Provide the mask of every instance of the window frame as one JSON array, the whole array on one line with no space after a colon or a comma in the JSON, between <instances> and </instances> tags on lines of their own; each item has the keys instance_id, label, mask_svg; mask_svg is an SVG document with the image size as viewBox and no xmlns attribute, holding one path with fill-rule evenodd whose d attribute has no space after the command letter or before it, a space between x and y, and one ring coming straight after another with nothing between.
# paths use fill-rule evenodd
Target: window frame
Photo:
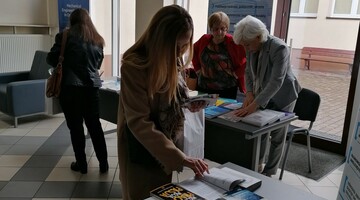
<instances>
[{"instance_id":1,"label":"window frame","mask_svg":"<svg viewBox=\"0 0 360 200\"><path fill-rule=\"evenodd\" d=\"M317 17L317 13L305 13L305 9L306 1L312 1L310 0L299 0L299 12L297 13L292 13L291 11L290 16L291 17L297 17L301 18L305 17L310 18L315 18Z\"/></svg>"},{"instance_id":2,"label":"window frame","mask_svg":"<svg viewBox=\"0 0 360 200\"><path fill-rule=\"evenodd\" d=\"M360 12L358 15L358 5L360 2L360 0L351 0L351 10L349 14L335 14L335 7L336 1L340 1L338 0L333 0L332 3L331 11L329 19L330 18L336 18L353 19L360 19Z\"/></svg>"}]
</instances>

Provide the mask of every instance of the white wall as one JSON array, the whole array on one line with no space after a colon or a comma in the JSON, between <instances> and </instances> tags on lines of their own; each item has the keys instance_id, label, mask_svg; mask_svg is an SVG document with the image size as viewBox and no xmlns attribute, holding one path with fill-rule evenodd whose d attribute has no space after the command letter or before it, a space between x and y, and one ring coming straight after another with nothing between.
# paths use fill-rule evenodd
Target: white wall
<instances>
[{"instance_id":1,"label":"white wall","mask_svg":"<svg viewBox=\"0 0 360 200\"><path fill-rule=\"evenodd\" d=\"M89 13L94 24L96 28L100 35L104 38L105 42L104 54L106 55L111 53L112 42L111 37L112 30L111 25L112 12L111 7L111 0L100 0L102 1L96 0L91 0L89 1L90 7L89 5L90 9Z\"/></svg>"},{"instance_id":2,"label":"white wall","mask_svg":"<svg viewBox=\"0 0 360 200\"><path fill-rule=\"evenodd\" d=\"M120 54L123 54L130 46L134 44L135 40L136 32L136 1L132 0L121 0L120 3L120 23L119 21L120 27Z\"/></svg>"},{"instance_id":3,"label":"white wall","mask_svg":"<svg viewBox=\"0 0 360 200\"><path fill-rule=\"evenodd\" d=\"M194 35L193 39L195 43L203 34L207 33L207 27L208 9L208 5L209 1L207 0L199 0L193 1L195 0L189 0L189 13L192 17L194 25Z\"/></svg>"},{"instance_id":4,"label":"white wall","mask_svg":"<svg viewBox=\"0 0 360 200\"><path fill-rule=\"evenodd\" d=\"M32 1L26 0L1 0L0 5L1 3L0 10L0 24L33 25L49 25L48 18L48 0L30 0ZM56 0L51 0L54 1Z\"/></svg>"},{"instance_id":5,"label":"white wall","mask_svg":"<svg viewBox=\"0 0 360 200\"><path fill-rule=\"evenodd\" d=\"M136 40L139 39L149 24L150 21L153 16L159 9L163 7L164 3L163 0L136 0L136 17L135 22L136 20L135 28L136 28L135 32L135 36Z\"/></svg>"}]
</instances>

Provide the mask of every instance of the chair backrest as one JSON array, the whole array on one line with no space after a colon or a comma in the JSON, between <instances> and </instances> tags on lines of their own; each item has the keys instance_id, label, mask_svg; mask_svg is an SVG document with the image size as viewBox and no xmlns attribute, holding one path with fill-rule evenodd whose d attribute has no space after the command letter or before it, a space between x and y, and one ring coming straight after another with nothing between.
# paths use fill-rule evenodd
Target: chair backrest
<instances>
[{"instance_id":1,"label":"chair backrest","mask_svg":"<svg viewBox=\"0 0 360 200\"><path fill-rule=\"evenodd\" d=\"M37 52L36 50L34 57L30 71L29 76L29 80L43 79L47 79L50 75L49 76L48 69L52 68L51 67L49 64L47 64L46 60L48 52L38 50Z\"/></svg>"},{"instance_id":2,"label":"chair backrest","mask_svg":"<svg viewBox=\"0 0 360 200\"><path fill-rule=\"evenodd\" d=\"M320 96L315 92L311 90L304 88L300 91L294 110L294 113L297 115L299 120L304 120L313 122L317 119L316 118L320 104Z\"/></svg>"}]
</instances>

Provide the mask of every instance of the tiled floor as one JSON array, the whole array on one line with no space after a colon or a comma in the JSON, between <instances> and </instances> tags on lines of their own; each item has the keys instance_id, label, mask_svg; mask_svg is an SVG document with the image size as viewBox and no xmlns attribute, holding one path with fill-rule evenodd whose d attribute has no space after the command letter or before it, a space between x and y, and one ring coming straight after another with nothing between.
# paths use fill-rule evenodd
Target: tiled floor
<instances>
[{"instance_id":1,"label":"tiled floor","mask_svg":"<svg viewBox=\"0 0 360 200\"><path fill-rule=\"evenodd\" d=\"M64 121L63 115L32 117L20 119L18 128L13 128L11 118L0 113L0 199L9 200L51 200L56 199L60 200L91 199L121 199L119 176L116 147L116 133L111 133L106 135L106 139L108 147L110 169L108 174L100 175L97 161L90 141L87 142L87 152L89 163L89 169L88 174L84 175L71 171L69 167L74 158L66 125L59 127ZM329 175L318 182L287 172L284 173L283 182L323 197L330 200L336 199L338 188L342 177L343 165ZM174 181L180 181L190 177L194 174L189 170L186 170L178 176L174 175ZM102 120L103 130L108 131L113 129L117 126ZM208 161L213 168L219 164ZM277 179L280 172L272 178Z\"/></svg>"}]
</instances>

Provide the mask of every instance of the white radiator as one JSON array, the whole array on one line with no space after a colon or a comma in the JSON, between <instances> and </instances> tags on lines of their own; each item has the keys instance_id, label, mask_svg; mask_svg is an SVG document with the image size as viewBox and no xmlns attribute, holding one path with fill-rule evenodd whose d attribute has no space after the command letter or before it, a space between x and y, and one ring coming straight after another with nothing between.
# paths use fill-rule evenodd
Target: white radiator
<instances>
[{"instance_id":1,"label":"white radiator","mask_svg":"<svg viewBox=\"0 0 360 200\"><path fill-rule=\"evenodd\" d=\"M52 45L52 40L50 35L18 35L4 34L0 34L0 73L9 72L21 71L25 71L30 70L34 55L36 50L49 51Z\"/></svg>"}]
</instances>

